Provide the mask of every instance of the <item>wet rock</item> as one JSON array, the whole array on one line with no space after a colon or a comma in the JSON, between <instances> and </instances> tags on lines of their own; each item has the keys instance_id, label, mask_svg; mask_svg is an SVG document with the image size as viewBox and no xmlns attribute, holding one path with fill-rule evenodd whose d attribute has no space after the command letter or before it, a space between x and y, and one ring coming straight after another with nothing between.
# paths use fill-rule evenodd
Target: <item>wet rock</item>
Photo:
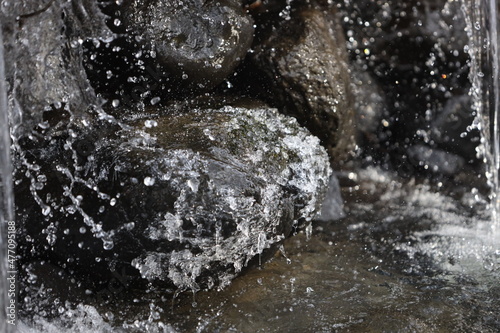
<instances>
[{"instance_id":1,"label":"wet rock","mask_svg":"<svg viewBox=\"0 0 500 333\"><path fill-rule=\"evenodd\" d=\"M217 109L194 109L187 113L170 110L147 110L121 123L102 117L85 132L69 129L66 135L39 142L27 141L24 146L26 165L33 165L30 169L21 166L17 170L16 192L18 214L27 242L22 245L26 259L34 253L93 281L104 283L113 277L113 272L125 270L127 279L135 284L145 281L195 289L226 285L253 258L282 240L303 223L311 220L319 210L330 174L328 158L318 139L299 126L295 119L278 114L276 110L262 107L227 107Z\"/></svg>"},{"instance_id":2,"label":"wet rock","mask_svg":"<svg viewBox=\"0 0 500 333\"><path fill-rule=\"evenodd\" d=\"M182 85L199 90L206 90L214 87L229 75L245 56L252 42L253 36L253 21L245 12L240 1L235 0L213 1L187 0L147 0L143 1L133 0L124 6L123 22L128 32L137 37L140 43L154 52L154 60L165 67Z\"/></svg>"},{"instance_id":3,"label":"wet rock","mask_svg":"<svg viewBox=\"0 0 500 333\"><path fill-rule=\"evenodd\" d=\"M33 1L17 2L6 6L7 17L15 16L16 23L9 27L15 39L7 48L7 55L16 61L15 67L12 63L7 66L6 78L9 83L9 91L14 97L11 115L13 129L21 136L37 126L44 126L42 116L43 112L51 107L60 108L64 107L84 119L86 109L99 103L86 77L82 64L81 42L87 39L110 38L111 32L105 27L104 16L97 7L94 1L86 0L58 1L40 2Z\"/></svg>"},{"instance_id":4,"label":"wet rock","mask_svg":"<svg viewBox=\"0 0 500 333\"><path fill-rule=\"evenodd\" d=\"M285 113L293 115L314 134L318 136L330 155L333 162L341 165L354 144L354 118L351 85L344 39L336 14L332 11L305 7L290 12L290 19L285 21L260 45L256 47L253 62L256 67L268 76L273 90L271 94L274 104L281 106Z\"/></svg>"}]
</instances>

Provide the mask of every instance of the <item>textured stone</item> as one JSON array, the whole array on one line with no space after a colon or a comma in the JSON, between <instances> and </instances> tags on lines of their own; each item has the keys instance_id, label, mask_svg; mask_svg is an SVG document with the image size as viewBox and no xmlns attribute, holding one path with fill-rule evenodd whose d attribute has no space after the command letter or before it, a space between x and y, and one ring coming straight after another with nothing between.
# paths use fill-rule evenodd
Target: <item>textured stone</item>
<instances>
[{"instance_id":1,"label":"textured stone","mask_svg":"<svg viewBox=\"0 0 500 333\"><path fill-rule=\"evenodd\" d=\"M42 3L33 1L17 2L11 5L9 15L15 15L18 22L15 32L9 32L15 39L14 44L7 46L7 55L16 60L15 67L12 63L7 66L6 78L9 83L10 93L15 95L11 116L13 129L17 134L22 135L39 125L44 126L42 117L43 111L52 108L68 110L84 119L87 108L99 104L92 88L87 80L82 63L81 44L83 40L109 39L112 33L106 28L104 16L99 10L95 2L90 0L79 0L65 1L55 0Z\"/></svg>"},{"instance_id":2,"label":"textured stone","mask_svg":"<svg viewBox=\"0 0 500 333\"><path fill-rule=\"evenodd\" d=\"M279 26L262 44L255 48L254 61L255 66L265 73L271 81L274 90L272 94L275 103L282 106L285 113L293 115L314 134L318 136L328 151L334 163L341 164L354 145L354 123L353 102L345 42L336 14L331 10L323 10L305 7L292 12L289 20Z\"/></svg>"},{"instance_id":3,"label":"textured stone","mask_svg":"<svg viewBox=\"0 0 500 333\"><path fill-rule=\"evenodd\" d=\"M27 141L23 148L30 170L22 166L18 168L17 187L18 211L25 235L32 243L22 244L27 259L31 252L98 282L106 282L114 271L126 270L134 282L140 283L141 277L151 282L169 284L182 288L197 289L227 284L251 259L282 240L305 221L310 221L318 211L328 184L330 170L327 155L317 139L299 126L295 119L278 114L276 110L263 107L245 108L227 106L219 109L193 109L189 113L169 115L168 110L148 110L120 124L105 118L90 126L88 132L69 132L64 136L36 142Z\"/></svg>"},{"instance_id":4,"label":"textured stone","mask_svg":"<svg viewBox=\"0 0 500 333\"><path fill-rule=\"evenodd\" d=\"M185 0L133 0L124 6L124 23L129 33L139 37L145 45L150 45L155 54L155 60L162 65L184 85L204 90L212 88L232 73L237 64L245 57L253 38L253 21L244 11L240 1L233 0L215 1Z\"/></svg>"}]
</instances>

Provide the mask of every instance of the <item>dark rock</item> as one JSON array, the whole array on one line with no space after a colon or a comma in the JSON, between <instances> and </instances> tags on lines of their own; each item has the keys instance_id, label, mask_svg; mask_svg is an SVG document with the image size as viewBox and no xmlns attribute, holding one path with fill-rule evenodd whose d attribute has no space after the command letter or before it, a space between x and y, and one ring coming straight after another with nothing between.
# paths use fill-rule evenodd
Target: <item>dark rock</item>
<instances>
[{"instance_id":1,"label":"dark rock","mask_svg":"<svg viewBox=\"0 0 500 333\"><path fill-rule=\"evenodd\" d=\"M174 76L181 85L200 90L206 90L214 87L232 73L234 69L245 56L250 47L253 37L253 22L250 16L246 14L240 1L234 0L211 1L189 0L146 0L144 1L128 1L123 10L124 23L128 32L136 36L145 47L150 47L155 54L154 60L164 66L170 74Z\"/></svg>"},{"instance_id":2,"label":"dark rock","mask_svg":"<svg viewBox=\"0 0 500 333\"><path fill-rule=\"evenodd\" d=\"M100 104L86 77L82 64L81 43L85 39L110 38L111 32L105 27L104 16L97 7L94 1L88 0L73 0L71 1L47 1L42 3L34 1L22 2L23 6L16 2L9 9L9 15L16 15L17 25L12 33L15 37L14 46L7 48L8 56L16 60L15 67L12 63L7 66L7 80L10 84L10 93L15 95L15 104L11 115L13 128L19 135L24 134L39 125L44 126L42 116L44 111L53 107L57 109L63 108L84 119L87 108Z\"/></svg>"},{"instance_id":3,"label":"dark rock","mask_svg":"<svg viewBox=\"0 0 500 333\"><path fill-rule=\"evenodd\" d=\"M253 58L254 66L266 74L274 88L270 95L274 105L279 105L286 113L294 116L314 134L318 136L329 153L334 164L340 165L354 146L354 121L352 90L344 38L336 14L332 11L304 7L290 12L290 19L283 22L262 44L255 48Z\"/></svg>"},{"instance_id":4,"label":"dark rock","mask_svg":"<svg viewBox=\"0 0 500 333\"><path fill-rule=\"evenodd\" d=\"M46 140L32 138L24 141L25 163L17 168L16 194L18 214L25 241L21 246L25 260L34 254L99 283L104 283L114 276L111 272L126 270L130 281L136 283L146 280L157 283L173 284L179 288L197 289L227 284L252 258L282 240L305 221L310 221L319 210L330 174L327 155L317 139L299 126L295 119L280 115L273 109L263 107L247 109L227 106L220 109L194 109L183 115L157 109L131 117L124 125L103 117L86 131L73 129L70 122L66 134Z\"/></svg>"}]
</instances>

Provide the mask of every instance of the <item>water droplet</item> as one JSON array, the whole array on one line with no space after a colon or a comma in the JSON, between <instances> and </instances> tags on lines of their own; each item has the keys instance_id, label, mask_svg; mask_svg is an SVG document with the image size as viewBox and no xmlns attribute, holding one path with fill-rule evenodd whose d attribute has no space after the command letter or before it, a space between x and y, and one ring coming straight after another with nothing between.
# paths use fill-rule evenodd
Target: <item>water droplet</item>
<instances>
[{"instance_id":1,"label":"water droplet","mask_svg":"<svg viewBox=\"0 0 500 333\"><path fill-rule=\"evenodd\" d=\"M113 23L115 26L120 26L121 25L121 21L117 18L116 18Z\"/></svg>"},{"instance_id":2,"label":"water droplet","mask_svg":"<svg viewBox=\"0 0 500 333\"><path fill-rule=\"evenodd\" d=\"M112 102L112 106L116 108L117 107L119 106L120 102L118 99L114 99Z\"/></svg>"},{"instance_id":3,"label":"water droplet","mask_svg":"<svg viewBox=\"0 0 500 333\"><path fill-rule=\"evenodd\" d=\"M310 224L305 228L306 238L307 239L309 240L311 238L313 229L312 224Z\"/></svg>"},{"instance_id":4,"label":"water droplet","mask_svg":"<svg viewBox=\"0 0 500 333\"><path fill-rule=\"evenodd\" d=\"M157 121L153 120L146 120L145 123L145 127L148 128L152 128L158 126L158 125Z\"/></svg>"},{"instance_id":5,"label":"water droplet","mask_svg":"<svg viewBox=\"0 0 500 333\"><path fill-rule=\"evenodd\" d=\"M46 238L47 241L50 246L53 246L55 243L57 239L57 236L53 233L49 233Z\"/></svg>"},{"instance_id":6,"label":"water droplet","mask_svg":"<svg viewBox=\"0 0 500 333\"><path fill-rule=\"evenodd\" d=\"M74 214L76 211L76 207L74 205L70 205L66 207L66 212L70 214Z\"/></svg>"},{"instance_id":7,"label":"water droplet","mask_svg":"<svg viewBox=\"0 0 500 333\"><path fill-rule=\"evenodd\" d=\"M157 104L159 101L160 103L161 98L159 97L155 97L153 98L152 98L150 102L152 104L150 105L154 105Z\"/></svg>"},{"instance_id":8,"label":"water droplet","mask_svg":"<svg viewBox=\"0 0 500 333\"><path fill-rule=\"evenodd\" d=\"M124 227L125 229L130 231L131 230L135 227L135 223L133 222L131 222L124 225Z\"/></svg>"},{"instance_id":9,"label":"water droplet","mask_svg":"<svg viewBox=\"0 0 500 333\"><path fill-rule=\"evenodd\" d=\"M113 198L110 200L110 204L111 206L115 206L116 202L116 200L117 199Z\"/></svg>"},{"instance_id":10,"label":"water droplet","mask_svg":"<svg viewBox=\"0 0 500 333\"><path fill-rule=\"evenodd\" d=\"M114 246L114 245L113 241L109 240L103 240L103 248L106 250L111 250Z\"/></svg>"},{"instance_id":11,"label":"water droplet","mask_svg":"<svg viewBox=\"0 0 500 333\"><path fill-rule=\"evenodd\" d=\"M187 182L187 184L190 188L192 191L192 192L196 193L198 191L199 183L196 179L189 179Z\"/></svg>"},{"instance_id":12,"label":"water droplet","mask_svg":"<svg viewBox=\"0 0 500 333\"><path fill-rule=\"evenodd\" d=\"M186 80L187 78L188 80L188 76L185 72L182 76L182 79Z\"/></svg>"},{"instance_id":13,"label":"water droplet","mask_svg":"<svg viewBox=\"0 0 500 333\"><path fill-rule=\"evenodd\" d=\"M155 179L150 177L145 177L144 180L144 184L147 186L153 186L155 183Z\"/></svg>"},{"instance_id":14,"label":"water droplet","mask_svg":"<svg viewBox=\"0 0 500 333\"><path fill-rule=\"evenodd\" d=\"M85 227L80 227L79 231L81 234L85 234L87 230L86 229Z\"/></svg>"},{"instance_id":15,"label":"water droplet","mask_svg":"<svg viewBox=\"0 0 500 333\"><path fill-rule=\"evenodd\" d=\"M44 206L43 208L42 206L42 213L44 216L48 216L50 214L51 210L52 209L48 206Z\"/></svg>"}]
</instances>

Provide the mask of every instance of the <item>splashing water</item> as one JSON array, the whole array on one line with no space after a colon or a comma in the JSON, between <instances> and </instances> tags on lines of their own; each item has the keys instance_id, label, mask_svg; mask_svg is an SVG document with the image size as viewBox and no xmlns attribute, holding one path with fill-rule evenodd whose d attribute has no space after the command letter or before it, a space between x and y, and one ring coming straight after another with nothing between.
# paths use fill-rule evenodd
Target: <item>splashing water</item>
<instances>
[{"instance_id":1,"label":"splashing water","mask_svg":"<svg viewBox=\"0 0 500 333\"><path fill-rule=\"evenodd\" d=\"M492 168L494 183L494 194L493 198L494 202L493 206L494 217L493 232L498 234L500 231L500 186L499 182L500 160L500 73L500 60L499 45L497 0L490 0L489 5L490 35L489 52L492 71L491 78L491 85L489 86L490 94L490 118L493 123L491 139L493 146L493 159Z\"/></svg>"},{"instance_id":2,"label":"splashing water","mask_svg":"<svg viewBox=\"0 0 500 333\"><path fill-rule=\"evenodd\" d=\"M461 5L464 15L469 42L466 48L470 58L469 67L469 79L472 85L469 93L472 97L473 106L476 116L470 127L479 130L481 134L481 143L476 149L478 157L482 159L485 165L487 182L491 189L488 202L484 202L485 208L476 207L473 217L464 217L461 212L456 217L447 213L443 206L432 219L438 223L428 230L414 232L412 236L417 242L411 245L402 244L400 248L411 257L417 254L423 254L430 257L446 274L465 274L486 284L497 280L500 267L500 188L498 171L500 166L499 130L499 87L497 18L496 1L475 1L463 0ZM478 203L482 200L474 188L466 201ZM411 195L407 200L417 199L422 204L421 200L431 195L416 189L419 195ZM434 199L442 205L450 199L445 196ZM415 211L409 215L415 216Z\"/></svg>"},{"instance_id":3,"label":"splashing water","mask_svg":"<svg viewBox=\"0 0 500 333\"><path fill-rule=\"evenodd\" d=\"M369 322L365 317L371 316L382 323L386 320L379 308L401 313L401 318L413 320L413 313L419 313L425 318L434 316L429 326L446 318L446 307L456 306L458 315L464 310L454 304L466 298L461 296L448 297L434 284L415 278L416 283L407 283L408 275L403 275L396 260L384 264L393 268L383 270L382 260L389 262L393 257L369 253L368 247L393 248L416 261L422 254L429 257L448 274L471 276L486 285L498 283L500 260L500 188L498 172L500 168L499 105L499 61L496 0L462 0L462 9L465 14L469 43L471 92L477 117L472 126L480 130L484 136L478 151L489 167L487 174L492 189L488 216L466 216L457 203L445 195L433 192L429 187L410 184L407 189L376 168L368 169L357 174L370 186L389 188L384 194L372 196L382 205L359 204L351 209L349 218L338 224L321 225L323 232L315 230L310 240L298 238L291 240L283 264L277 259L273 264L282 270L255 270L229 286L225 296L201 293L197 301L198 309L186 305L186 318L196 322L198 331L230 326L234 330L245 322L240 313L253 320L263 320L260 324L263 329L275 324L276 330L285 330L286 325L296 325L298 321L315 319L316 331L329 331ZM71 306L61 306L59 319L52 321L41 315L35 317L33 329L22 322L20 328L23 332L115 331L121 327L127 331L154 331L175 332L174 327L164 323L182 321L183 310L176 309L175 315L163 314L160 322L157 307L168 313L168 302L152 296L138 294L130 303L147 304L140 308L121 299L115 304L92 306L83 302ZM1 203L0 226L4 227L4 221L13 219L12 168L9 153L9 136L7 107L4 80L0 80L0 157ZM1 274L5 272L5 245L0 237ZM473 192L461 201L479 202L481 197ZM428 331L431 327L419 322L417 317L417 324L408 328ZM432 221L433 225L422 230L414 227L426 220ZM4 312L0 311L0 332L8 332L5 327ZM399 228L409 236L391 243L389 237L399 237ZM373 234L386 227L390 229L377 240ZM0 48L0 78L4 78L3 67L3 54ZM442 308L433 304L440 296L447 304ZM145 177L145 186L154 186L155 178ZM5 292L5 277L1 275L0 293ZM447 287L459 294L462 289L451 284ZM472 294L483 287L467 286ZM414 300L420 298L429 298L428 304ZM258 288L260 296L250 292L251 288ZM113 323L113 313L123 315ZM252 318L251 311L258 304L256 314ZM399 322L391 330L401 330ZM0 305L4 310L5 299L1 298ZM299 312L311 314L303 319ZM277 314L271 321L266 315ZM148 310L144 317L136 314ZM112 243L104 242L104 246L112 247ZM253 322L246 329L254 329ZM110 205L114 205L115 199L110 199ZM189 184L195 190L198 185ZM384 289L390 290L390 298ZM302 244L296 247L293 242Z\"/></svg>"},{"instance_id":4,"label":"splashing water","mask_svg":"<svg viewBox=\"0 0 500 333\"><path fill-rule=\"evenodd\" d=\"M483 158L487 168L486 176L492 189L490 196L491 203L492 223L491 227L494 234L500 227L500 191L499 176L500 162L499 109L500 105L499 76L498 23L497 4L495 0L478 1L468 0L463 0L462 6L465 16L469 40L468 51L470 58L470 70L469 77L472 84L470 92L473 98L473 107L477 114L473 125L482 132L481 144L478 148L478 154Z\"/></svg>"}]
</instances>

